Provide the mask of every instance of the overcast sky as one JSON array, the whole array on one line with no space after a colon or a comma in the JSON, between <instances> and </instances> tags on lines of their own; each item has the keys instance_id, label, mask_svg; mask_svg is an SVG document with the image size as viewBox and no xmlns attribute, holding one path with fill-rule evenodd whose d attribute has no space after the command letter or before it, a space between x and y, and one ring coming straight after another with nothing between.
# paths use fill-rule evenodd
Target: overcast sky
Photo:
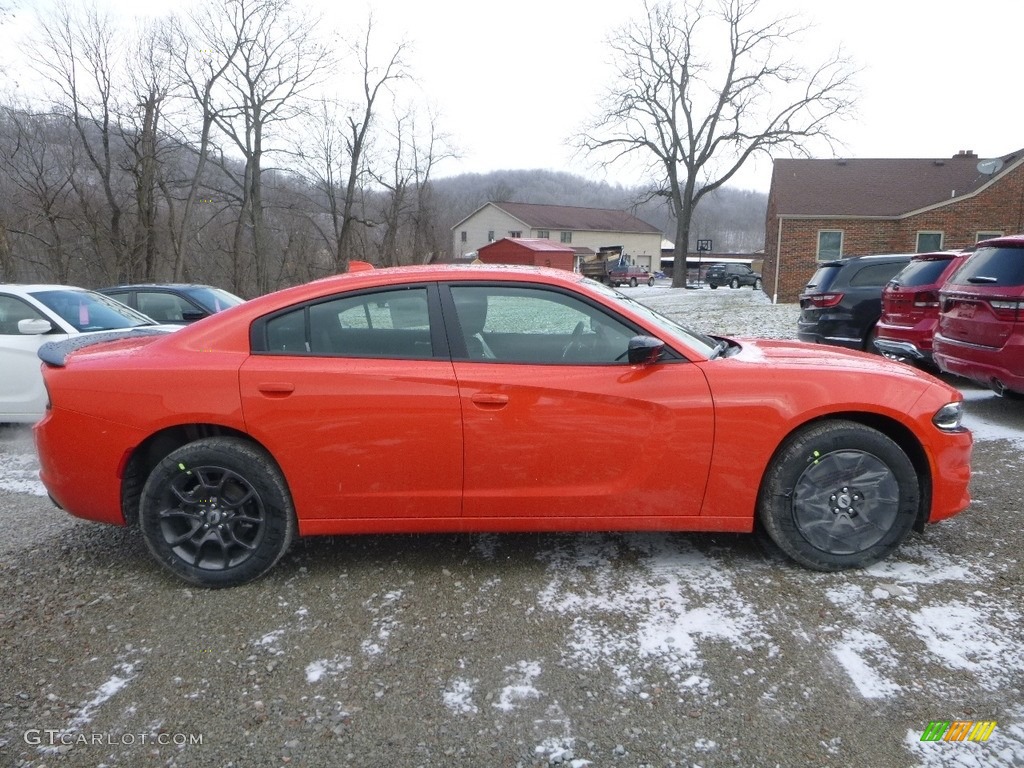
<instances>
[{"instance_id":1,"label":"overcast sky","mask_svg":"<svg viewBox=\"0 0 1024 768\"><path fill-rule=\"evenodd\" d=\"M475 0L355 0L341 5L322 0L293 0L319 5L330 18L355 29L373 9L381 51L403 38L412 43L411 67L463 156L446 162L435 170L440 176L505 169L541 168L595 174L583 159L575 158L566 142L595 111L610 74L607 35L642 10L641 0L517 0L511 3ZM812 65L839 46L860 66L858 115L833 129L845 146L837 154L850 157L948 157L965 148L985 157L998 156L1024 146L1020 100L1020 33L1024 26L1024 0L974 0L968 3L938 0L761 0L761 11L776 16L795 12L815 27L798 52ZM770 183L771 163L758 163L739 176L736 185L766 191ZM125 14L139 12L138 0L106 0ZM166 0L152 0L144 6L152 11L183 5ZM606 175L607 180L638 183L623 170ZM33 8L34 0L20 0L21 9Z\"/></svg>"}]
</instances>

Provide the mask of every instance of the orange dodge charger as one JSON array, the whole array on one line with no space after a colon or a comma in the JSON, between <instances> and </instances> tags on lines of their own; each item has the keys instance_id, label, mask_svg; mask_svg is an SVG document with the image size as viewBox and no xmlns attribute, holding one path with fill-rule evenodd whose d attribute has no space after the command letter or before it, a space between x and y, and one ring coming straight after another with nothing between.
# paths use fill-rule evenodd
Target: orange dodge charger
<instances>
[{"instance_id":1,"label":"orange dodge charger","mask_svg":"<svg viewBox=\"0 0 1024 768\"><path fill-rule=\"evenodd\" d=\"M269 294L205 319L170 335L53 343L40 350L50 405L35 431L45 485L56 503L78 517L119 525L139 525L149 550L160 563L187 581L213 588L241 584L263 575L281 558L296 535L420 532L661 530L751 532L758 524L791 559L819 571L866 566L890 554L912 529L955 515L969 504L971 434L961 426L962 400L957 390L918 370L861 353L797 343L702 336L613 290L575 274L550 270L491 266L437 266L358 271Z\"/></svg>"}]
</instances>

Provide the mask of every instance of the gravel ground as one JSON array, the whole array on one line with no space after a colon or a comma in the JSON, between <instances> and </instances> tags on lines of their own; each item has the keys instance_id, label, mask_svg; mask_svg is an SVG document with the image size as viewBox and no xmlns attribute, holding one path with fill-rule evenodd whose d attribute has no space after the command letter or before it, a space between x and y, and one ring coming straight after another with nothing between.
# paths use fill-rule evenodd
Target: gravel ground
<instances>
[{"instance_id":1,"label":"gravel ground","mask_svg":"<svg viewBox=\"0 0 1024 768\"><path fill-rule=\"evenodd\" d=\"M891 560L863 571L827 575L807 571L764 552L749 536L660 534L397 536L338 537L300 541L266 579L225 592L189 589L153 565L137 533L73 520L38 495L30 433L24 428L0 428L0 764L4 766L619 766L1024 766L1024 650L1019 479L1024 468L1024 405L967 388L976 444L972 510L910 539ZM787 337L795 326L795 306L772 306L752 291L672 291L640 287L631 293L700 330ZM981 743L921 743L920 736L931 720L996 720L991 739Z\"/></svg>"}]
</instances>

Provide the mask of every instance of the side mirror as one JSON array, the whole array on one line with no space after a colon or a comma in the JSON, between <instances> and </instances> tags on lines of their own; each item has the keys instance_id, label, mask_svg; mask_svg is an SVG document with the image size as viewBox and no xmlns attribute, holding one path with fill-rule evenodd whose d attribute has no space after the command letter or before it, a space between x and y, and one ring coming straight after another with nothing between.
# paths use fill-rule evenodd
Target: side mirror
<instances>
[{"instance_id":1,"label":"side mirror","mask_svg":"<svg viewBox=\"0 0 1024 768\"><path fill-rule=\"evenodd\" d=\"M41 318L32 318L18 321L17 327L20 334L27 335L40 335L49 333L53 327L49 320Z\"/></svg>"},{"instance_id":2,"label":"side mirror","mask_svg":"<svg viewBox=\"0 0 1024 768\"><path fill-rule=\"evenodd\" d=\"M208 313L202 310L182 310L182 320L186 323L191 323L207 317Z\"/></svg>"},{"instance_id":3,"label":"side mirror","mask_svg":"<svg viewBox=\"0 0 1024 768\"><path fill-rule=\"evenodd\" d=\"M661 340L648 336L639 335L630 339L628 343L628 362L632 365L649 365L657 362L664 348L664 344Z\"/></svg>"}]
</instances>

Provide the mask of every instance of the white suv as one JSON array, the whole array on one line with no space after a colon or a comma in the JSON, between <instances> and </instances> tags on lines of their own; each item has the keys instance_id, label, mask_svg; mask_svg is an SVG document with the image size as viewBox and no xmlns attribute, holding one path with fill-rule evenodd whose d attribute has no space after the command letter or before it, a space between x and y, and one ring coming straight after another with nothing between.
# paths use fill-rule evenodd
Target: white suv
<instances>
[{"instance_id":1,"label":"white suv","mask_svg":"<svg viewBox=\"0 0 1024 768\"><path fill-rule=\"evenodd\" d=\"M0 423L33 423L43 416L46 400L37 352L45 342L62 340L78 334L141 328L175 330L180 326L160 326L148 317L106 296L79 288L57 285L21 285L0 283L0 418Z\"/></svg>"}]
</instances>

